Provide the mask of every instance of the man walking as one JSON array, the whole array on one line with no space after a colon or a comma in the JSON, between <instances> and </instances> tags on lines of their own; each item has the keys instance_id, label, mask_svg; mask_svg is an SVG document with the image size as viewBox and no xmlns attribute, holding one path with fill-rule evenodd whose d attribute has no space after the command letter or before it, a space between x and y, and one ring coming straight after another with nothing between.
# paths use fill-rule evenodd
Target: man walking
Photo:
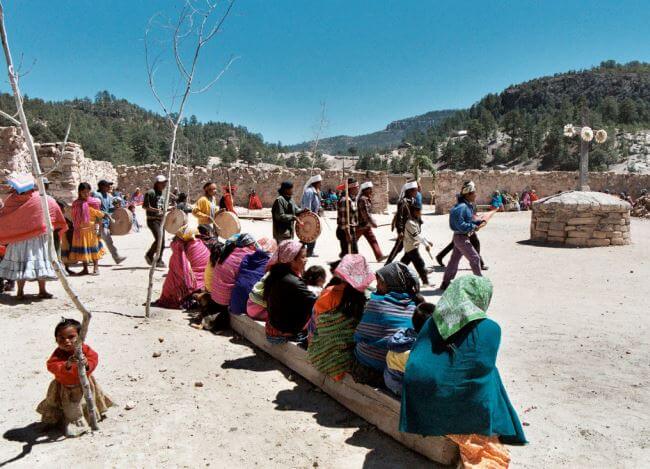
<instances>
[{"instance_id":1,"label":"man walking","mask_svg":"<svg viewBox=\"0 0 650 469\"><path fill-rule=\"evenodd\" d=\"M409 218L409 208L406 199L416 199L418 192L418 185L417 181L411 181L404 184L401 191L397 206L397 210L392 221L392 228L397 232L397 239L392 250L391 251L386 260L386 265L393 262L397 255L402 251L403 247L404 232L406 223Z\"/></svg>"},{"instance_id":2,"label":"man walking","mask_svg":"<svg viewBox=\"0 0 650 469\"><path fill-rule=\"evenodd\" d=\"M293 239L295 231L294 226L294 222L301 223L296 216L301 211L292 199L294 184L290 181L284 181L278 191L278 195L272 207L273 237L279 243L284 240Z\"/></svg>"},{"instance_id":3,"label":"man walking","mask_svg":"<svg viewBox=\"0 0 650 469\"><path fill-rule=\"evenodd\" d=\"M338 202L337 213L337 226L336 235L340 242L341 249L340 256L341 258L348 254L358 254L358 249L356 231L358 224L358 214L357 210L356 197L359 191L359 183L353 178L349 178L347 186L348 193L344 194Z\"/></svg>"},{"instance_id":4,"label":"man walking","mask_svg":"<svg viewBox=\"0 0 650 469\"><path fill-rule=\"evenodd\" d=\"M453 238L454 247L451 257L444 274L443 281L440 288L444 291L455 277L457 273L460 260L463 256L467 258L470 264L473 274L477 276L481 276L480 256L469 239L470 235L486 222L482 220L474 220L475 209L476 191L474 182L470 181L466 181L463 185L457 204L450 210L449 221L450 227L454 233Z\"/></svg>"},{"instance_id":5,"label":"man walking","mask_svg":"<svg viewBox=\"0 0 650 469\"><path fill-rule=\"evenodd\" d=\"M159 258L156 267L165 267L162 257L165 242L162 227L164 200L163 195L168 183L167 178L163 175L156 176L153 188L146 193L144 198L143 207L146 211L147 225L154 237L154 241L145 255L145 259L150 266L152 264L160 238L160 245Z\"/></svg>"},{"instance_id":6,"label":"man walking","mask_svg":"<svg viewBox=\"0 0 650 469\"><path fill-rule=\"evenodd\" d=\"M358 220L358 226L356 232L356 237L358 241L361 237L365 237L369 243L378 263L383 261L388 257L383 255L381 249L373 232L373 228L377 228L378 225L372 215L372 205L373 183L368 180L360 185L360 193L357 200Z\"/></svg>"},{"instance_id":7,"label":"man walking","mask_svg":"<svg viewBox=\"0 0 650 469\"><path fill-rule=\"evenodd\" d=\"M101 201L101 211L110 215L114 212L115 208L114 204L115 198L112 193L113 187L113 183L106 180L100 180L98 184L98 191L94 192L92 195ZM115 263L119 264L124 261L127 257L120 256L114 244L110 230L110 221L108 217L104 217L101 222L100 232L101 238L108 249Z\"/></svg>"},{"instance_id":8,"label":"man walking","mask_svg":"<svg viewBox=\"0 0 650 469\"><path fill-rule=\"evenodd\" d=\"M320 189L322 182L322 176L320 174L310 177L304 187L301 202L301 206L303 210L308 210L318 215L321 209ZM314 253L315 245L315 241L311 243L307 243L307 257L318 257Z\"/></svg>"}]
</instances>

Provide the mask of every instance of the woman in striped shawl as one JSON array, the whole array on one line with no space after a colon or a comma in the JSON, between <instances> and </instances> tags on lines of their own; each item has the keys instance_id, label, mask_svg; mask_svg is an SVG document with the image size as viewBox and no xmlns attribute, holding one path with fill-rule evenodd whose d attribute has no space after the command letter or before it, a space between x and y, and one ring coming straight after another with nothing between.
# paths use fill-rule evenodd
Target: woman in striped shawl
<instances>
[{"instance_id":1,"label":"woman in striped shawl","mask_svg":"<svg viewBox=\"0 0 650 469\"><path fill-rule=\"evenodd\" d=\"M387 265L376 272L377 282L377 290L371 296L366 306L361 320L354 335L356 361L352 373L356 381L378 387L384 385L383 374L386 367L386 356L388 352L388 341L399 329L411 327L412 317L417 304L421 303L424 299L418 294L420 286L417 274L404 264L396 262Z\"/></svg>"},{"instance_id":2,"label":"woman in striped shawl","mask_svg":"<svg viewBox=\"0 0 650 469\"><path fill-rule=\"evenodd\" d=\"M358 254L349 254L344 256L333 272L340 282L325 288L314 305L312 316L308 327L309 337L308 351L310 362L319 370L335 380L341 380L346 373L351 371L354 360L354 341L353 336L362 314L366 301L365 290L376 279L365 258Z\"/></svg>"}]
</instances>

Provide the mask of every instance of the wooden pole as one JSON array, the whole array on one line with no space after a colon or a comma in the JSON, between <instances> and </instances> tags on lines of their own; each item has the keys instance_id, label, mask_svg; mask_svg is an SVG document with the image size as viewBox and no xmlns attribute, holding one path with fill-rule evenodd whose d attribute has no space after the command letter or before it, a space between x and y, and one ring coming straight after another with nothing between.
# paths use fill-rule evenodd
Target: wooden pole
<instances>
[{"instance_id":1,"label":"wooden pole","mask_svg":"<svg viewBox=\"0 0 650 469\"><path fill-rule=\"evenodd\" d=\"M20 125L31 158L32 172L35 178L40 196L41 206L48 237L48 243L47 248L53 261L53 265L58 279L73 303L82 314L82 327L75 345L75 355L78 361L78 370L80 383L87 406L91 430L98 430L98 419L94 399L85 368L82 364L86 362L82 350L82 345L87 333L91 317L91 313L83 304L68 282L59 263L58 256L54 248L54 233L49 211L49 205L41 171L34 144L23 107L23 101L18 82L18 77L11 54L4 19L4 7L0 0L0 31L1 39L8 70L8 76L12 89L19 119L13 121Z\"/></svg>"},{"instance_id":2,"label":"wooden pole","mask_svg":"<svg viewBox=\"0 0 650 469\"><path fill-rule=\"evenodd\" d=\"M588 158L589 142L584 141L581 136L579 136L580 142L580 152L579 175L579 180L578 191L589 191L590 189L588 182L588 163L589 159ZM587 126L587 111L586 107L583 107L582 112L582 125L583 127Z\"/></svg>"}]
</instances>

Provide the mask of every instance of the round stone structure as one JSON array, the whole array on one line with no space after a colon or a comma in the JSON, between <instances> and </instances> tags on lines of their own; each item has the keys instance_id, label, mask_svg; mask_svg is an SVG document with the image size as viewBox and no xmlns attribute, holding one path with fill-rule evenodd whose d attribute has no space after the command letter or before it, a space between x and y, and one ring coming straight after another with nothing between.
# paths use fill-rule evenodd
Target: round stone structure
<instances>
[{"instance_id":1,"label":"round stone structure","mask_svg":"<svg viewBox=\"0 0 650 469\"><path fill-rule=\"evenodd\" d=\"M575 247L594 247L631 244L630 229L630 204L606 193L583 191L570 191L541 199L533 204L530 229L532 241L557 244Z\"/></svg>"}]
</instances>

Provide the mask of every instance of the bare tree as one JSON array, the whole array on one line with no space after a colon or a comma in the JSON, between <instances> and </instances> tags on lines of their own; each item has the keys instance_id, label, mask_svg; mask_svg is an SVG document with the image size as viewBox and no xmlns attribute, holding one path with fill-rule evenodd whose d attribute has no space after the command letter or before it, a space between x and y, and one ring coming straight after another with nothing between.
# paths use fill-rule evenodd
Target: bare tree
<instances>
[{"instance_id":1,"label":"bare tree","mask_svg":"<svg viewBox=\"0 0 650 469\"><path fill-rule=\"evenodd\" d=\"M222 70L205 85L196 84L195 78L201 55L205 48L220 32L234 5L235 0L228 0L223 8L220 7L222 2L211 0L200 2L186 0L177 21L163 25L158 24L159 15L152 17L145 33L145 56L148 82L154 97L164 113L170 126L171 140L168 158L168 169L167 180L171 181L176 149L178 130L190 95L204 92L211 88L223 75L235 59L231 57ZM161 55L151 56L150 35L154 26L160 26L171 35L170 49L176 68L178 88L166 102L156 87L155 78ZM170 189L169 186L164 195L163 218L160 226L157 247L149 273L145 315L149 318L155 269L159 259L163 236L163 229L169 207ZM184 47L188 42L192 43L185 54Z\"/></svg>"},{"instance_id":2,"label":"bare tree","mask_svg":"<svg viewBox=\"0 0 650 469\"><path fill-rule=\"evenodd\" d=\"M78 363L79 377L89 414L89 422L92 430L98 430L98 419L93 395L85 369L82 365L86 361L81 347L88 331L91 314L81 301L68 282L59 262L57 253L54 248L54 234L50 216L47 195L43 179L44 175L41 171L34 144L23 107L23 100L19 85L20 74L15 69L8 41L4 18L4 6L0 0L0 34L7 67L9 80L13 93L17 112L14 116L0 110L0 114L21 128L31 159L32 171L38 187L43 215L48 237L48 249L53 260L53 265L57 276L67 294L82 315L82 327L77 341L75 345L75 353ZM65 149L65 145L69 134L70 127L69 125L62 147L62 154Z\"/></svg>"},{"instance_id":3,"label":"bare tree","mask_svg":"<svg viewBox=\"0 0 650 469\"><path fill-rule=\"evenodd\" d=\"M313 175L316 158L316 153L321 136L324 129L327 125L326 114L326 104L323 100L321 103L321 112L319 124L315 133L315 137L313 141L311 152L312 162L310 174Z\"/></svg>"}]
</instances>

